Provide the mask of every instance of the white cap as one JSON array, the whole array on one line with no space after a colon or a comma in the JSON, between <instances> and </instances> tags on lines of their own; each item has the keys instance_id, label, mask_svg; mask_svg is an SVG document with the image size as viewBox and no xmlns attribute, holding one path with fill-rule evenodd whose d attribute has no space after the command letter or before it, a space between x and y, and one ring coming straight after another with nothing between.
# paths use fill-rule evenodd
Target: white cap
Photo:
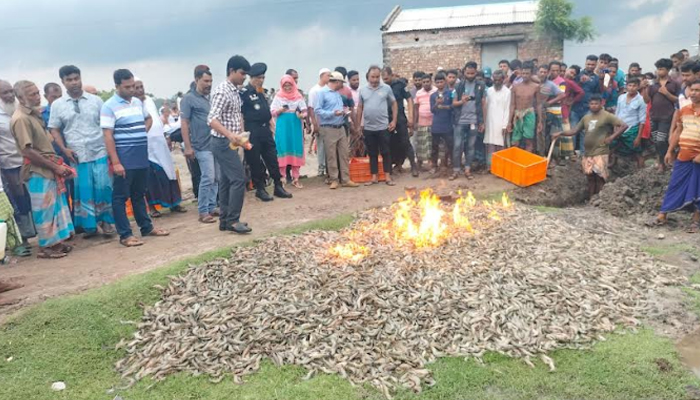
<instances>
[{"instance_id":1,"label":"white cap","mask_svg":"<svg viewBox=\"0 0 700 400\"><path fill-rule=\"evenodd\" d=\"M319 73L319 77L322 76L322 75L327 73L331 73L331 70L327 68L324 68L320 69Z\"/></svg>"}]
</instances>

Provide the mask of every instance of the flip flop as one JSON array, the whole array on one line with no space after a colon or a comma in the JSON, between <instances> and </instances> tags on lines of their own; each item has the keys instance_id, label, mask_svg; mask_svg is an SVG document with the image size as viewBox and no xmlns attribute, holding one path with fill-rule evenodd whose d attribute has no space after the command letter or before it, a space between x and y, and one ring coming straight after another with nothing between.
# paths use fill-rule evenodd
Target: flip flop
<instances>
[{"instance_id":1,"label":"flip flop","mask_svg":"<svg viewBox=\"0 0 700 400\"><path fill-rule=\"evenodd\" d=\"M59 251L66 254L70 253L73 249L73 247L69 245L65 244L61 244L60 250Z\"/></svg>"},{"instance_id":2,"label":"flip flop","mask_svg":"<svg viewBox=\"0 0 700 400\"><path fill-rule=\"evenodd\" d=\"M150 214L152 218L158 218L162 217L162 214L158 211L156 210L154 211Z\"/></svg>"},{"instance_id":3,"label":"flip flop","mask_svg":"<svg viewBox=\"0 0 700 400\"><path fill-rule=\"evenodd\" d=\"M120 239L120 244L126 247L137 247L143 245L142 241L132 236L129 237L125 239Z\"/></svg>"},{"instance_id":4,"label":"flip flop","mask_svg":"<svg viewBox=\"0 0 700 400\"><path fill-rule=\"evenodd\" d=\"M65 253L52 250L42 249L44 250L40 251L37 255L37 258L42 259L58 259L66 257L68 255Z\"/></svg>"},{"instance_id":5,"label":"flip flop","mask_svg":"<svg viewBox=\"0 0 700 400\"><path fill-rule=\"evenodd\" d=\"M396 184L392 179L392 181L388 181L384 182L387 184L385 185L392 186L396 186Z\"/></svg>"},{"instance_id":6,"label":"flip flop","mask_svg":"<svg viewBox=\"0 0 700 400\"><path fill-rule=\"evenodd\" d=\"M27 247L23 246L19 246L13 250L13 254L18 257L26 257L31 256L31 252Z\"/></svg>"},{"instance_id":7,"label":"flip flop","mask_svg":"<svg viewBox=\"0 0 700 400\"><path fill-rule=\"evenodd\" d=\"M700 221L693 221L686 230L687 233L694 234L700 232Z\"/></svg>"},{"instance_id":8,"label":"flip flop","mask_svg":"<svg viewBox=\"0 0 700 400\"><path fill-rule=\"evenodd\" d=\"M293 181L292 180L292 185L297 188L299 189L303 189L303 185L297 180Z\"/></svg>"},{"instance_id":9,"label":"flip flop","mask_svg":"<svg viewBox=\"0 0 700 400\"><path fill-rule=\"evenodd\" d=\"M365 186L371 186L377 184L378 182L373 181L369 181L365 183Z\"/></svg>"},{"instance_id":10,"label":"flip flop","mask_svg":"<svg viewBox=\"0 0 700 400\"><path fill-rule=\"evenodd\" d=\"M149 236L160 237L169 236L170 234L169 232L163 229L158 228L154 228L152 231L145 235L143 236Z\"/></svg>"},{"instance_id":11,"label":"flip flop","mask_svg":"<svg viewBox=\"0 0 700 400\"><path fill-rule=\"evenodd\" d=\"M645 225L649 227L658 227L666 225L667 221L667 219L661 219L657 217L654 217L654 218L646 222Z\"/></svg>"}]
</instances>

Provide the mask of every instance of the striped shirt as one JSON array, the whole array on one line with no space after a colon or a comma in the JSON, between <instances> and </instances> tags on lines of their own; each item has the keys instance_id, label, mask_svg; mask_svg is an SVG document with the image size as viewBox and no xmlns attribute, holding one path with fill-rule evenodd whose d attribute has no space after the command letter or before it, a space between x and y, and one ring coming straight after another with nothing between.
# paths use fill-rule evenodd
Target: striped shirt
<instances>
[{"instance_id":1,"label":"striped shirt","mask_svg":"<svg viewBox=\"0 0 700 400\"><path fill-rule=\"evenodd\" d=\"M682 130L680 134L679 143L680 150L678 156L678 161L692 161L696 156L700 155L700 113L695 111L693 103L682 108L679 112L682 125Z\"/></svg>"},{"instance_id":2,"label":"striped shirt","mask_svg":"<svg viewBox=\"0 0 700 400\"><path fill-rule=\"evenodd\" d=\"M242 102L239 89L227 79L216 87L211 96L211 108L206 122L211 126L211 122L215 119L219 122L230 132L237 135L243 131ZM226 137L217 132L212 128L209 133L215 137L222 138Z\"/></svg>"},{"instance_id":3,"label":"striped shirt","mask_svg":"<svg viewBox=\"0 0 700 400\"><path fill-rule=\"evenodd\" d=\"M128 101L115 94L102 105L100 119L100 125L102 129L112 129L117 153L121 164L126 169L143 169L149 167L148 154L148 144L145 120L149 115L142 102L135 97Z\"/></svg>"}]
</instances>

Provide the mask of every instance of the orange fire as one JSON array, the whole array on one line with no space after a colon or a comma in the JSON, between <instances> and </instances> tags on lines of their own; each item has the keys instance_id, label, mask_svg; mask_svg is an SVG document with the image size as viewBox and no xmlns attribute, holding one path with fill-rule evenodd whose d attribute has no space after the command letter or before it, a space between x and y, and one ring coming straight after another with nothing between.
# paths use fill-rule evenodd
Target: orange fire
<instances>
[{"instance_id":1,"label":"orange fire","mask_svg":"<svg viewBox=\"0 0 700 400\"><path fill-rule=\"evenodd\" d=\"M358 262L360 261L369 254L369 250L366 247L353 243L342 244L337 245L330 249L330 254L339 258L350 261L354 262Z\"/></svg>"},{"instance_id":2,"label":"orange fire","mask_svg":"<svg viewBox=\"0 0 700 400\"><path fill-rule=\"evenodd\" d=\"M370 254L366 239L373 236L373 232L382 232L385 243L397 246L408 245L417 249L439 246L452 236L460 233L477 234L471 222L485 227L488 221L499 221L503 218L499 212L513 207L505 192L499 201L484 201L479 204L471 192L458 192L453 205L449 205L441 200L432 190L428 189L421 192L418 200L411 196L401 199L390 208L394 218L387 222L370 223L366 222L358 224L355 229L345 232L344 237L347 242L332 247L327 251L334 257L345 262L358 263Z\"/></svg>"},{"instance_id":3,"label":"orange fire","mask_svg":"<svg viewBox=\"0 0 700 400\"><path fill-rule=\"evenodd\" d=\"M414 244L418 248L438 245L454 233L460 230L475 233L469 218L469 212L478 205L471 191L465 195L460 191L450 214L447 213L443 204L435 193L429 189L420 192L420 199L417 203L410 197L400 200L395 206L395 214L392 227L396 239ZM498 209L511 207L511 202L504 192L500 202L483 202L484 207L492 210L488 216L493 220L500 220Z\"/></svg>"}]
</instances>

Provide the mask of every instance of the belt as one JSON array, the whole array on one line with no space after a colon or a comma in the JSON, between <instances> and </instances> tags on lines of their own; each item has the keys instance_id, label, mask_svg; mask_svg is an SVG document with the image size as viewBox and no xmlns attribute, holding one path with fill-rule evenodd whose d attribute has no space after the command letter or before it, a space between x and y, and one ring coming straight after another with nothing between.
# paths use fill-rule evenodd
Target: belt
<instances>
[{"instance_id":1,"label":"belt","mask_svg":"<svg viewBox=\"0 0 700 400\"><path fill-rule=\"evenodd\" d=\"M339 129L344 127L344 125L320 125L321 127L325 127L330 128Z\"/></svg>"}]
</instances>

